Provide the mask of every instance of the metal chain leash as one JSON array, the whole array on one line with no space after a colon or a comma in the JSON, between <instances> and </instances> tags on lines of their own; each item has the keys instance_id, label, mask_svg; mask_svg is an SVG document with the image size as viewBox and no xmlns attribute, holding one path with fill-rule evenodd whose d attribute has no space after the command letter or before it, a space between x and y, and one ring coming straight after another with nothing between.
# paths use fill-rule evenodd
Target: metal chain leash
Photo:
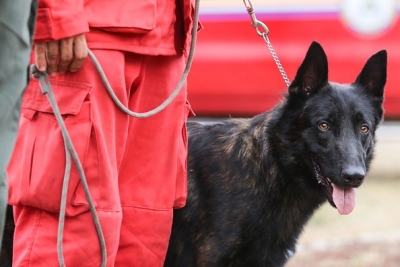
<instances>
[{"instance_id":1,"label":"metal chain leash","mask_svg":"<svg viewBox=\"0 0 400 267\"><path fill-rule=\"evenodd\" d=\"M287 86L288 87L289 87L291 83L283 67L280 62L276 53L267 35L267 34L264 33L263 36L262 36L265 41L272 56L283 79Z\"/></svg>"},{"instance_id":2,"label":"metal chain leash","mask_svg":"<svg viewBox=\"0 0 400 267\"><path fill-rule=\"evenodd\" d=\"M268 27L262 22L257 19L254 10L253 6L250 0L243 0L245 6L251 18L251 25L256 29L256 33L261 37L263 38L266 43L271 54L283 79L287 86L288 87L289 87L291 83L278 57L268 37L269 31Z\"/></svg>"}]
</instances>

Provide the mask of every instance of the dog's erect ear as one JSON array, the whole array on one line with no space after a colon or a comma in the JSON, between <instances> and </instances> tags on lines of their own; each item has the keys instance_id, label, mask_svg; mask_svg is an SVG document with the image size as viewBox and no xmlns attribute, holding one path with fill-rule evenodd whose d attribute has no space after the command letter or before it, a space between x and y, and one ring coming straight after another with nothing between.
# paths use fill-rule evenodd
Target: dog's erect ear
<instances>
[{"instance_id":1,"label":"dog's erect ear","mask_svg":"<svg viewBox=\"0 0 400 267\"><path fill-rule=\"evenodd\" d=\"M375 100L383 102L383 94L387 76L387 54L386 50L383 50L370 57L363 68L361 72L358 76L355 83L360 85L366 90L374 96Z\"/></svg>"},{"instance_id":2,"label":"dog's erect ear","mask_svg":"<svg viewBox=\"0 0 400 267\"><path fill-rule=\"evenodd\" d=\"M321 86L328 82L328 64L326 55L321 45L314 41L310 46L304 59L296 74L295 78L289 87L289 93L292 95L298 95L307 96L313 94L317 92Z\"/></svg>"}]
</instances>

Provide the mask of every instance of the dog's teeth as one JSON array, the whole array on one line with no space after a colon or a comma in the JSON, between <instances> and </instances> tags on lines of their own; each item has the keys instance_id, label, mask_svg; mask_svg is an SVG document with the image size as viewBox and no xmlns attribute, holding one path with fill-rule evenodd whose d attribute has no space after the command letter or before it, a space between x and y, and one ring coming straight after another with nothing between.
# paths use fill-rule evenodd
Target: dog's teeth
<instances>
[{"instance_id":1,"label":"dog's teeth","mask_svg":"<svg viewBox=\"0 0 400 267\"><path fill-rule=\"evenodd\" d=\"M331 183L333 182L327 177L328 182Z\"/></svg>"}]
</instances>

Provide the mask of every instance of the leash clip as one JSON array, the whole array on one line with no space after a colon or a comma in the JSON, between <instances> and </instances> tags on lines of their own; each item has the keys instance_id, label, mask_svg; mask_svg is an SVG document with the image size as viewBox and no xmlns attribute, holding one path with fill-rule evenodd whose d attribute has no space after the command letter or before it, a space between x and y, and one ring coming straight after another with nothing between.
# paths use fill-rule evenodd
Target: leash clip
<instances>
[{"instance_id":1,"label":"leash clip","mask_svg":"<svg viewBox=\"0 0 400 267\"><path fill-rule=\"evenodd\" d=\"M281 74L283 79L287 86L288 87L289 87L291 83L286 74L271 43L268 38L269 30L267 26L256 18L253 6L250 0L243 0L245 7L251 18L251 26L255 28L258 35L263 38L268 47L275 62Z\"/></svg>"},{"instance_id":2,"label":"leash clip","mask_svg":"<svg viewBox=\"0 0 400 267\"><path fill-rule=\"evenodd\" d=\"M256 30L257 34L261 37L267 36L269 33L269 28L264 23L260 21L256 18L255 11L252 4L250 0L243 0L245 6L251 18L251 24ZM261 27L261 31L260 29Z\"/></svg>"}]
</instances>

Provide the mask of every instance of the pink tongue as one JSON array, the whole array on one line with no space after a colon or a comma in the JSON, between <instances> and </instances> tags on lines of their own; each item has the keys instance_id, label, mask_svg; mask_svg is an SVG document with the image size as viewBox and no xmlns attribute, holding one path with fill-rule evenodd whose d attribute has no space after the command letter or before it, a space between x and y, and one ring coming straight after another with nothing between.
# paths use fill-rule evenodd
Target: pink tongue
<instances>
[{"instance_id":1,"label":"pink tongue","mask_svg":"<svg viewBox=\"0 0 400 267\"><path fill-rule=\"evenodd\" d=\"M346 188L340 187L332 183L333 187L333 192L332 194L333 200L339 213L339 214L344 215L350 214L352 212L356 205L356 189L354 188Z\"/></svg>"}]
</instances>

